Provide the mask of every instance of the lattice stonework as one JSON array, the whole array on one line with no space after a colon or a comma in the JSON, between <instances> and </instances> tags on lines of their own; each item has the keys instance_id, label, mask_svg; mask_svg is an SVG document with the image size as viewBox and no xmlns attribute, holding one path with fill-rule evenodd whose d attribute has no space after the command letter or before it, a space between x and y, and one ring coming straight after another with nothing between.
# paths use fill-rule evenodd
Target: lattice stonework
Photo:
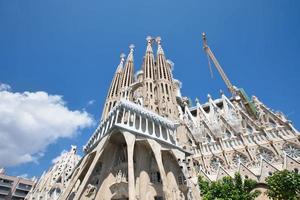
<instances>
[{"instance_id":1,"label":"lattice stonework","mask_svg":"<svg viewBox=\"0 0 300 200\"><path fill-rule=\"evenodd\" d=\"M275 156L273 152L265 148L259 148L257 151L257 152L256 156L257 160L264 159L269 162L272 162L273 161Z\"/></svg>"},{"instance_id":2,"label":"lattice stonework","mask_svg":"<svg viewBox=\"0 0 300 200\"><path fill-rule=\"evenodd\" d=\"M219 166L223 166L224 165L224 161L218 157L213 157L210 162L210 167L214 170L216 171L219 167Z\"/></svg>"},{"instance_id":3,"label":"lattice stonework","mask_svg":"<svg viewBox=\"0 0 300 200\"><path fill-rule=\"evenodd\" d=\"M249 160L245 155L240 153L236 153L233 157L233 159L232 159L235 166L238 166L241 162L242 164L246 164L250 161Z\"/></svg>"},{"instance_id":4,"label":"lattice stonework","mask_svg":"<svg viewBox=\"0 0 300 200\"><path fill-rule=\"evenodd\" d=\"M287 146L286 144L283 150L285 153L293 158L295 158L295 159L300 157L300 148L295 145L289 144Z\"/></svg>"}]
</instances>

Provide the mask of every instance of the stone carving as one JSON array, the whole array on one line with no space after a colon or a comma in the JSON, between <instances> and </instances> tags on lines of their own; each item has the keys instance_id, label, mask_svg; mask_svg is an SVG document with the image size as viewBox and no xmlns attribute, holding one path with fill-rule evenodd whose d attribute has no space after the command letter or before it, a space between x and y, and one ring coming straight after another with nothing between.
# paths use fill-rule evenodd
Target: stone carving
<instances>
[{"instance_id":1,"label":"stone carving","mask_svg":"<svg viewBox=\"0 0 300 200\"><path fill-rule=\"evenodd\" d=\"M221 164L221 166L224 165L224 161L218 157L214 157L211 159L210 166L211 168L216 171L219 167Z\"/></svg>"},{"instance_id":2,"label":"stone carving","mask_svg":"<svg viewBox=\"0 0 300 200\"><path fill-rule=\"evenodd\" d=\"M31 200L38 199L39 199L40 196L45 197L46 195L48 200L57 200L59 197L64 191L68 185L70 181L70 176L79 161L80 157L76 154L77 150L76 146L72 145L70 151L66 152L60 156L60 157L52 167L50 167L49 171L45 172L39 180L35 186L25 199Z\"/></svg>"},{"instance_id":3,"label":"stone carving","mask_svg":"<svg viewBox=\"0 0 300 200\"><path fill-rule=\"evenodd\" d=\"M237 166L241 163L243 164L247 164L249 161L247 157L247 156L244 155L240 153L235 153L235 155L234 155L232 160L233 160L234 165Z\"/></svg>"},{"instance_id":4,"label":"stone carving","mask_svg":"<svg viewBox=\"0 0 300 200\"><path fill-rule=\"evenodd\" d=\"M92 184L88 184L86 190L85 195L86 197L90 197L95 194L96 190L96 187L93 185Z\"/></svg>"},{"instance_id":5,"label":"stone carving","mask_svg":"<svg viewBox=\"0 0 300 200\"><path fill-rule=\"evenodd\" d=\"M265 148L259 148L257 151L257 152L256 156L257 160L264 159L269 162L272 162L275 158L275 156L273 152Z\"/></svg>"},{"instance_id":6,"label":"stone carving","mask_svg":"<svg viewBox=\"0 0 300 200\"><path fill-rule=\"evenodd\" d=\"M299 158L300 158L300 148L295 145L290 144L286 144L283 149L284 152L291 157L296 159Z\"/></svg>"}]
</instances>

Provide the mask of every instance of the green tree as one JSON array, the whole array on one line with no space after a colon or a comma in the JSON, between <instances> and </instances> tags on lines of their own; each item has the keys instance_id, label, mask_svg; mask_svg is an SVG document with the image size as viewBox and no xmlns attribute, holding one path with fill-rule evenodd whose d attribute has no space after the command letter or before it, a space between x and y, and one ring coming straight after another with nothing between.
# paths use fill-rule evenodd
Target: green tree
<instances>
[{"instance_id":1,"label":"green tree","mask_svg":"<svg viewBox=\"0 0 300 200\"><path fill-rule=\"evenodd\" d=\"M284 171L280 171L276 172L271 176L266 179L266 181L268 185L268 189L267 194L271 199L278 200L299 200L300 198L300 176L299 174L294 172L290 172L287 170L282 170Z\"/></svg>"},{"instance_id":2,"label":"green tree","mask_svg":"<svg viewBox=\"0 0 300 200\"><path fill-rule=\"evenodd\" d=\"M252 200L259 196L260 192L256 190L254 191L252 190L256 187L257 183L256 181L250 179L246 179L243 181L239 173L236 173L234 177L234 178L228 176L223 178L222 179L217 181L209 182L205 180L200 176L198 179L199 186L201 191L201 194L204 200Z\"/></svg>"}]
</instances>

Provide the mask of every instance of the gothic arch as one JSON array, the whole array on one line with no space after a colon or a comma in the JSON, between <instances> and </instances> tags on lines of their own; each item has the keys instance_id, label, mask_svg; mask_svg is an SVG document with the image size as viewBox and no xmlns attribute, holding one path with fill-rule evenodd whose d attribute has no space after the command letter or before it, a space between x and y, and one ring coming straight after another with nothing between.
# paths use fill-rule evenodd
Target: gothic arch
<instances>
[{"instance_id":1,"label":"gothic arch","mask_svg":"<svg viewBox=\"0 0 300 200\"><path fill-rule=\"evenodd\" d=\"M180 199L185 196L187 195L187 189L186 178L183 173L181 168L176 157L172 152L168 151L162 151L163 164L171 191L171 195L173 199ZM188 162L186 161L181 161L184 162Z\"/></svg>"},{"instance_id":2,"label":"gothic arch","mask_svg":"<svg viewBox=\"0 0 300 200\"><path fill-rule=\"evenodd\" d=\"M136 187L140 187L138 196L143 196L147 199L154 199L155 196L162 196L163 194L163 188L162 175L160 170L155 156L153 150L147 140L139 140L135 142L133 157L135 165L134 171L134 175L136 183Z\"/></svg>"}]
</instances>

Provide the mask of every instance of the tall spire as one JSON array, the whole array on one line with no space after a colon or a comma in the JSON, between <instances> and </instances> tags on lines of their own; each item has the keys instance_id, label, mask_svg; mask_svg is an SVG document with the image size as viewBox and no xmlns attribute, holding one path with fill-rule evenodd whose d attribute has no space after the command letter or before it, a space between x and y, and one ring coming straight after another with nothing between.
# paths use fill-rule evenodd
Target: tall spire
<instances>
[{"instance_id":1,"label":"tall spire","mask_svg":"<svg viewBox=\"0 0 300 200\"><path fill-rule=\"evenodd\" d=\"M152 47L153 38L150 36L149 35L146 39L147 41L147 45L145 57L143 65L144 77L146 79L154 79L154 75L155 69L154 71L155 65L154 57Z\"/></svg>"},{"instance_id":2,"label":"tall spire","mask_svg":"<svg viewBox=\"0 0 300 200\"><path fill-rule=\"evenodd\" d=\"M124 72L123 74L121 86L121 98L125 98L127 99L131 97L130 86L134 81L134 65L133 61L134 61L133 57L134 47L136 47L132 44L129 46L130 50L130 51L126 60L125 66L123 72Z\"/></svg>"},{"instance_id":3,"label":"tall spire","mask_svg":"<svg viewBox=\"0 0 300 200\"><path fill-rule=\"evenodd\" d=\"M155 111L157 106L155 104L155 93L156 89L154 79L155 81L155 76L156 70L155 61L152 47L153 39L150 35L146 38L147 42L147 45L145 54L143 62L143 72L144 76L143 81L144 82L143 87L143 94L144 102L143 102L145 107Z\"/></svg>"},{"instance_id":4,"label":"tall spire","mask_svg":"<svg viewBox=\"0 0 300 200\"><path fill-rule=\"evenodd\" d=\"M120 62L117 68L114 76L111 83L110 89L109 89L105 104L103 109L102 116L102 120L104 120L111 109L115 106L116 102L119 98L120 89L121 85L122 78L124 70L123 70L125 54L122 53L120 56Z\"/></svg>"},{"instance_id":5,"label":"tall spire","mask_svg":"<svg viewBox=\"0 0 300 200\"><path fill-rule=\"evenodd\" d=\"M111 86L109 93L109 97L116 97L118 95L118 91L120 88L120 83L122 76L122 75L124 72L123 68L124 64L125 53L121 53L120 58L120 62L115 73L114 77L112 81Z\"/></svg>"},{"instance_id":6,"label":"tall spire","mask_svg":"<svg viewBox=\"0 0 300 200\"><path fill-rule=\"evenodd\" d=\"M168 117L175 118L176 118L178 114L177 111L176 92L178 92L174 89L176 88L176 83L173 82L173 80L171 72L171 68L167 61L162 47L161 42L162 41L160 37L157 37L156 40L158 46L157 53L156 67L157 71L157 77L156 81L158 94L157 93L158 106L159 114L161 114Z\"/></svg>"},{"instance_id":7,"label":"tall spire","mask_svg":"<svg viewBox=\"0 0 300 200\"><path fill-rule=\"evenodd\" d=\"M157 74L158 74L157 78L160 79L166 79L170 81L171 81L172 78L170 66L169 66L165 57L164 51L163 51L161 43L161 37L158 36L156 39L157 45L158 43L157 56Z\"/></svg>"}]
</instances>

